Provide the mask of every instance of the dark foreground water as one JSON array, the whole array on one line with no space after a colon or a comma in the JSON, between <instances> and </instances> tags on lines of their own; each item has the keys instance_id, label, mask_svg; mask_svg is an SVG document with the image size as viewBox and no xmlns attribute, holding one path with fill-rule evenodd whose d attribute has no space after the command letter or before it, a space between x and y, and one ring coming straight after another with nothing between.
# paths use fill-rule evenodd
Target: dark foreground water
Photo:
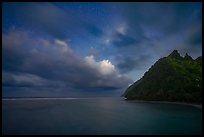
<instances>
[{"instance_id":1,"label":"dark foreground water","mask_svg":"<svg viewBox=\"0 0 204 137\"><path fill-rule=\"evenodd\" d=\"M122 98L85 98L83 99L33 99L3 100L3 110L2 114L3 128L3 134L146 134L202 134L202 109L197 108L192 106L173 104L152 103L132 102L126 101Z\"/></svg>"}]
</instances>

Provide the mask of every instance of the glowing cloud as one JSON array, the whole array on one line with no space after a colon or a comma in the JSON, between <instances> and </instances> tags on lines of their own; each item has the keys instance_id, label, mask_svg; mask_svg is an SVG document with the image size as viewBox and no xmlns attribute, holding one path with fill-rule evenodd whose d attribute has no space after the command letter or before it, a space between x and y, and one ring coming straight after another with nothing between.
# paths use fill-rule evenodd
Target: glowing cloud
<instances>
[{"instance_id":1,"label":"glowing cloud","mask_svg":"<svg viewBox=\"0 0 204 137\"><path fill-rule=\"evenodd\" d=\"M86 55L85 60L88 65L90 65L90 67L97 69L101 74L106 75L112 74L116 72L115 67L109 60L103 60L98 62L96 61L95 60L93 55L89 55L91 56L87 56Z\"/></svg>"}]
</instances>

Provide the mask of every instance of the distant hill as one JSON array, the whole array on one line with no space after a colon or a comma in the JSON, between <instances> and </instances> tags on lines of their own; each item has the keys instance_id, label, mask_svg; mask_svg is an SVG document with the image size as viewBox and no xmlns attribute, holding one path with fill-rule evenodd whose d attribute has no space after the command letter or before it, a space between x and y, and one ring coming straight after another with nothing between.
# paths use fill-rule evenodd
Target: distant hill
<instances>
[{"instance_id":1,"label":"distant hill","mask_svg":"<svg viewBox=\"0 0 204 137\"><path fill-rule=\"evenodd\" d=\"M175 50L168 56L160 59L146 72L142 78L130 86L128 88L123 95L123 96L127 98L127 100L132 100L136 99L140 100L163 101L175 101L182 102L201 103L202 101L202 56L197 58L198 59L193 60L193 58L187 54L183 57L179 54L177 50Z\"/></svg>"}]
</instances>

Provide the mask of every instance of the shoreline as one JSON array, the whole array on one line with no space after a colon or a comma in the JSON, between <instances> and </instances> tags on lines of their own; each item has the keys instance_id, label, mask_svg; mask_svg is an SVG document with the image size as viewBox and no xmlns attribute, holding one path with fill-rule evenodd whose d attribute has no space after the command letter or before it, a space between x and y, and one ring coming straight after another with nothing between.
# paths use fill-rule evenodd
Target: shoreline
<instances>
[{"instance_id":1,"label":"shoreline","mask_svg":"<svg viewBox=\"0 0 204 137\"><path fill-rule=\"evenodd\" d=\"M139 100L127 100L128 101L134 102L138 102L151 103L157 103L168 104L172 104L185 105L191 106L202 109L202 103L201 105L197 104L188 103L182 102L177 102L163 101L153 101ZM126 97L125 99L126 100Z\"/></svg>"}]
</instances>

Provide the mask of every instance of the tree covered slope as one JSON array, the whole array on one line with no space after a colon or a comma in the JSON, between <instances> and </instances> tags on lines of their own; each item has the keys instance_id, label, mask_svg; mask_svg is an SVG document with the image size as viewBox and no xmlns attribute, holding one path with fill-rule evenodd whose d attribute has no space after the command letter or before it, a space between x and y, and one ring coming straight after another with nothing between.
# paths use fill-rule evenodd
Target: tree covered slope
<instances>
[{"instance_id":1,"label":"tree covered slope","mask_svg":"<svg viewBox=\"0 0 204 137\"><path fill-rule=\"evenodd\" d=\"M198 57L198 58L194 60L187 54L186 53L185 57L181 57L177 50L175 50L167 57L165 57L160 59L146 72L142 78L130 86L125 92L123 96L130 100L134 99L143 100L166 101L172 101L201 103L202 101L202 57Z\"/></svg>"}]
</instances>

